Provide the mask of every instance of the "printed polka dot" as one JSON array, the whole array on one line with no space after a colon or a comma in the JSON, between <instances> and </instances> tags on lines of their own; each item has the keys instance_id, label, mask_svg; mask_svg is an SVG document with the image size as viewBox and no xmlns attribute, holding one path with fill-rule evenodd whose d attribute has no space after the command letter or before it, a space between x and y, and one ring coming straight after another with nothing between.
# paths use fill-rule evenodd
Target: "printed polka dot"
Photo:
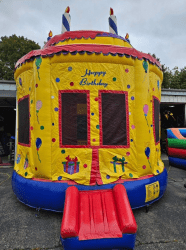
<instances>
[{"instance_id":1,"label":"printed polka dot","mask_svg":"<svg viewBox=\"0 0 186 250\"><path fill-rule=\"evenodd\" d=\"M38 85L38 84L36 84L35 86L37 89Z\"/></svg>"},{"instance_id":2,"label":"printed polka dot","mask_svg":"<svg viewBox=\"0 0 186 250\"><path fill-rule=\"evenodd\" d=\"M115 78L114 76L113 81L116 81L116 77Z\"/></svg>"},{"instance_id":3,"label":"printed polka dot","mask_svg":"<svg viewBox=\"0 0 186 250\"><path fill-rule=\"evenodd\" d=\"M33 100L31 100L31 105L33 102Z\"/></svg>"},{"instance_id":4,"label":"printed polka dot","mask_svg":"<svg viewBox=\"0 0 186 250\"><path fill-rule=\"evenodd\" d=\"M130 89L130 85L127 85L127 88Z\"/></svg>"},{"instance_id":5,"label":"printed polka dot","mask_svg":"<svg viewBox=\"0 0 186 250\"><path fill-rule=\"evenodd\" d=\"M64 154L65 154L65 150L61 150L61 153Z\"/></svg>"},{"instance_id":6,"label":"printed polka dot","mask_svg":"<svg viewBox=\"0 0 186 250\"><path fill-rule=\"evenodd\" d=\"M97 98L96 96L95 101L98 101L98 97Z\"/></svg>"},{"instance_id":7,"label":"printed polka dot","mask_svg":"<svg viewBox=\"0 0 186 250\"><path fill-rule=\"evenodd\" d=\"M134 129L135 129L135 125L132 125L131 128Z\"/></svg>"},{"instance_id":8,"label":"printed polka dot","mask_svg":"<svg viewBox=\"0 0 186 250\"><path fill-rule=\"evenodd\" d=\"M131 100L134 100L135 99L133 95L131 98Z\"/></svg>"},{"instance_id":9,"label":"printed polka dot","mask_svg":"<svg viewBox=\"0 0 186 250\"><path fill-rule=\"evenodd\" d=\"M91 113L92 116L94 116L94 113Z\"/></svg>"},{"instance_id":10,"label":"printed polka dot","mask_svg":"<svg viewBox=\"0 0 186 250\"><path fill-rule=\"evenodd\" d=\"M99 129L99 125L96 125L96 128Z\"/></svg>"},{"instance_id":11,"label":"printed polka dot","mask_svg":"<svg viewBox=\"0 0 186 250\"><path fill-rule=\"evenodd\" d=\"M33 126L31 126L30 129L33 130Z\"/></svg>"},{"instance_id":12,"label":"printed polka dot","mask_svg":"<svg viewBox=\"0 0 186 250\"><path fill-rule=\"evenodd\" d=\"M43 130L44 130L44 126L40 126L40 129Z\"/></svg>"},{"instance_id":13,"label":"printed polka dot","mask_svg":"<svg viewBox=\"0 0 186 250\"><path fill-rule=\"evenodd\" d=\"M130 154L130 152L127 152L126 155L129 156Z\"/></svg>"},{"instance_id":14,"label":"printed polka dot","mask_svg":"<svg viewBox=\"0 0 186 250\"><path fill-rule=\"evenodd\" d=\"M94 142L97 140L95 139L91 140Z\"/></svg>"},{"instance_id":15,"label":"printed polka dot","mask_svg":"<svg viewBox=\"0 0 186 250\"><path fill-rule=\"evenodd\" d=\"M22 80L23 79L19 78L19 83L22 87Z\"/></svg>"},{"instance_id":16,"label":"printed polka dot","mask_svg":"<svg viewBox=\"0 0 186 250\"><path fill-rule=\"evenodd\" d=\"M51 96L51 99L54 99L54 96Z\"/></svg>"},{"instance_id":17,"label":"printed polka dot","mask_svg":"<svg viewBox=\"0 0 186 250\"><path fill-rule=\"evenodd\" d=\"M70 82L70 86L74 86L74 82Z\"/></svg>"},{"instance_id":18,"label":"printed polka dot","mask_svg":"<svg viewBox=\"0 0 186 250\"><path fill-rule=\"evenodd\" d=\"M56 81L57 83L60 82L60 78L56 78Z\"/></svg>"},{"instance_id":19,"label":"printed polka dot","mask_svg":"<svg viewBox=\"0 0 186 250\"><path fill-rule=\"evenodd\" d=\"M151 127L153 127L153 124L151 124Z\"/></svg>"},{"instance_id":20,"label":"printed polka dot","mask_svg":"<svg viewBox=\"0 0 186 250\"><path fill-rule=\"evenodd\" d=\"M57 140L54 138L52 138L52 142L55 142Z\"/></svg>"},{"instance_id":21,"label":"printed polka dot","mask_svg":"<svg viewBox=\"0 0 186 250\"><path fill-rule=\"evenodd\" d=\"M62 176L59 176L58 179L58 181L62 180Z\"/></svg>"},{"instance_id":22,"label":"printed polka dot","mask_svg":"<svg viewBox=\"0 0 186 250\"><path fill-rule=\"evenodd\" d=\"M131 172L129 175L132 179L133 175Z\"/></svg>"},{"instance_id":23,"label":"printed polka dot","mask_svg":"<svg viewBox=\"0 0 186 250\"><path fill-rule=\"evenodd\" d=\"M155 88L153 88L153 91L155 91Z\"/></svg>"},{"instance_id":24,"label":"printed polka dot","mask_svg":"<svg viewBox=\"0 0 186 250\"><path fill-rule=\"evenodd\" d=\"M159 174L159 170L155 171Z\"/></svg>"},{"instance_id":25,"label":"printed polka dot","mask_svg":"<svg viewBox=\"0 0 186 250\"><path fill-rule=\"evenodd\" d=\"M84 164L83 167L86 168L87 168L87 164Z\"/></svg>"},{"instance_id":26,"label":"printed polka dot","mask_svg":"<svg viewBox=\"0 0 186 250\"><path fill-rule=\"evenodd\" d=\"M129 140L132 142L133 142L133 139Z\"/></svg>"},{"instance_id":27,"label":"printed polka dot","mask_svg":"<svg viewBox=\"0 0 186 250\"><path fill-rule=\"evenodd\" d=\"M27 174L29 173L25 172L25 176L29 175Z\"/></svg>"},{"instance_id":28,"label":"printed polka dot","mask_svg":"<svg viewBox=\"0 0 186 250\"><path fill-rule=\"evenodd\" d=\"M31 91L31 87L30 86L29 91Z\"/></svg>"},{"instance_id":29,"label":"printed polka dot","mask_svg":"<svg viewBox=\"0 0 186 250\"><path fill-rule=\"evenodd\" d=\"M36 172L37 171L37 167L35 167Z\"/></svg>"},{"instance_id":30,"label":"printed polka dot","mask_svg":"<svg viewBox=\"0 0 186 250\"><path fill-rule=\"evenodd\" d=\"M109 179L110 179L110 175L107 175L106 178Z\"/></svg>"},{"instance_id":31,"label":"printed polka dot","mask_svg":"<svg viewBox=\"0 0 186 250\"><path fill-rule=\"evenodd\" d=\"M72 66L68 67L68 71L72 71L72 67L70 67Z\"/></svg>"},{"instance_id":32,"label":"printed polka dot","mask_svg":"<svg viewBox=\"0 0 186 250\"><path fill-rule=\"evenodd\" d=\"M131 112L129 112L129 115L131 115Z\"/></svg>"},{"instance_id":33,"label":"printed polka dot","mask_svg":"<svg viewBox=\"0 0 186 250\"><path fill-rule=\"evenodd\" d=\"M53 109L56 111L60 110L56 107Z\"/></svg>"},{"instance_id":34,"label":"printed polka dot","mask_svg":"<svg viewBox=\"0 0 186 250\"><path fill-rule=\"evenodd\" d=\"M145 169L146 169L146 165L143 165L142 168Z\"/></svg>"},{"instance_id":35,"label":"printed polka dot","mask_svg":"<svg viewBox=\"0 0 186 250\"><path fill-rule=\"evenodd\" d=\"M128 73L129 71L128 67L126 70L125 68L125 72Z\"/></svg>"}]
</instances>

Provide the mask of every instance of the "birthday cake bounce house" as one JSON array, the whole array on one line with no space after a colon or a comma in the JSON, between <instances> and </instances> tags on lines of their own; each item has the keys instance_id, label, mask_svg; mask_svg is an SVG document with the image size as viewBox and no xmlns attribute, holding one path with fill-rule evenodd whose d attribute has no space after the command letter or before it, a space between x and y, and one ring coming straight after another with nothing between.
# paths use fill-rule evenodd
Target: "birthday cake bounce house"
<instances>
[{"instance_id":1,"label":"birthday cake bounce house","mask_svg":"<svg viewBox=\"0 0 186 250\"><path fill-rule=\"evenodd\" d=\"M112 9L110 9L109 26L111 32L93 31L70 31L70 10L68 6L62 17L62 34L53 37L51 32L43 49L29 52L16 63L15 77L17 88L17 145L14 171L12 178L13 191L21 202L33 208L55 211L63 213L60 237L65 250L110 249L134 249L137 229L137 225L132 210L140 207L147 206L161 198L166 190L167 182L167 172L161 159L160 142L160 121L159 117L160 109L161 87L163 76L160 63L150 55L138 51L131 46L128 33L125 38L118 36L116 20Z\"/></svg>"}]
</instances>

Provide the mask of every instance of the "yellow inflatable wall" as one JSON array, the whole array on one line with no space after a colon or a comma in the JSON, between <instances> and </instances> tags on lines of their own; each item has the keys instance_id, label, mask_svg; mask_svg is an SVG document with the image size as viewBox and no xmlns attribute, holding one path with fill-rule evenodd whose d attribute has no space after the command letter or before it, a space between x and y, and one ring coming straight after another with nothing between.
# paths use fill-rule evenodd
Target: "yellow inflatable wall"
<instances>
[{"instance_id":1,"label":"yellow inflatable wall","mask_svg":"<svg viewBox=\"0 0 186 250\"><path fill-rule=\"evenodd\" d=\"M111 183L120 179L134 179L149 175L157 175L163 171L164 167L160 157L159 120L159 105L161 96L162 70L156 65L143 58L140 59L133 57L91 52L92 53L59 53L47 54L33 57L16 68L15 77L17 88L18 112L17 110L18 120L17 134L18 142L15 169L18 174L26 178L38 178L56 181L72 180L79 184L90 185ZM125 47L132 51L132 46L125 41L118 38L98 36L94 38L68 39L60 40L51 46L45 47L42 51L50 51L50 47L75 46L81 45L86 46L93 44L103 46L113 45L121 48ZM73 112L73 105L76 105L77 116L70 116ZM65 133L72 135L74 133L76 139L65 137ZM83 136L78 134L78 129L82 132ZM122 126L118 125L120 119ZM71 141L69 146L67 140ZM25 133L25 126L28 127ZM71 131L72 126L75 130ZM106 133L109 133L108 139Z\"/></svg>"}]
</instances>

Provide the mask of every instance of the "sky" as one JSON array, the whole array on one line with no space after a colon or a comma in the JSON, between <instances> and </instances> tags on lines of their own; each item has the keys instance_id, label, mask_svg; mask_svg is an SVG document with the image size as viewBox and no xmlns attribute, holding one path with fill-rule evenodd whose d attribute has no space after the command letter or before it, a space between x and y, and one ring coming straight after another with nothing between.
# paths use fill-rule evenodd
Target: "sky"
<instances>
[{"instance_id":1,"label":"sky","mask_svg":"<svg viewBox=\"0 0 186 250\"><path fill-rule=\"evenodd\" d=\"M61 25L62 15L65 11L66 7L70 6L71 24L70 31L81 30L95 30L109 32L109 27L108 20L110 13L110 7L114 9L114 14L117 18L118 35L124 37L128 33L131 44L134 48L145 53L155 54L160 60L161 64L163 64L171 70L176 66L180 69L186 66L186 0L0 0L0 37L5 36L10 36L14 34L27 38L36 42L42 47L47 39L50 30L53 32L53 36L61 33Z\"/></svg>"}]
</instances>

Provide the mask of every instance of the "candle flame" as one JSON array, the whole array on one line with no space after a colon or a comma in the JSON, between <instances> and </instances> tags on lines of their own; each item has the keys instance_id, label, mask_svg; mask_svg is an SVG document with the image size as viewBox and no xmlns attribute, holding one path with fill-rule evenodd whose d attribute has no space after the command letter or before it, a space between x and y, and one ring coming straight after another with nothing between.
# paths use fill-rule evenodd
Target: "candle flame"
<instances>
[{"instance_id":1,"label":"candle flame","mask_svg":"<svg viewBox=\"0 0 186 250\"><path fill-rule=\"evenodd\" d=\"M114 12L112 8L110 8L110 15L114 15Z\"/></svg>"},{"instance_id":2,"label":"candle flame","mask_svg":"<svg viewBox=\"0 0 186 250\"><path fill-rule=\"evenodd\" d=\"M69 13L70 11L70 7L68 6L65 11L65 13Z\"/></svg>"},{"instance_id":3,"label":"candle flame","mask_svg":"<svg viewBox=\"0 0 186 250\"><path fill-rule=\"evenodd\" d=\"M125 39L129 39L129 35L130 34L126 33Z\"/></svg>"},{"instance_id":4,"label":"candle flame","mask_svg":"<svg viewBox=\"0 0 186 250\"><path fill-rule=\"evenodd\" d=\"M50 37L54 36L53 35L52 31L50 30L49 34L47 35Z\"/></svg>"}]
</instances>

